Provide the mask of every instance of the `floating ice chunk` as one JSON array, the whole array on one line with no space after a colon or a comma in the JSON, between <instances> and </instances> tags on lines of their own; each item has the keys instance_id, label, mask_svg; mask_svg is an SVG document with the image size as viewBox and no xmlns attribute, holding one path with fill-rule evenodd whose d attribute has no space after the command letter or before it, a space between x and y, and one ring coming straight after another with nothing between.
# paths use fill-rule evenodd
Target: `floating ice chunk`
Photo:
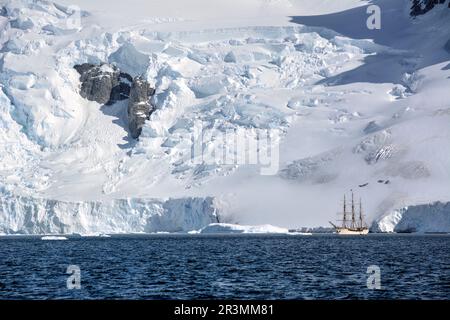
<instances>
[{"instance_id":1,"label":"floating ice chunk","mask_svg":"<svg viewBox=\"0 0 450 320\"><path fill-rule=\"evenodd\" d=\"M288 235L297 236L295 235L306 236L311 236L312 234L313 233L303 232L289 232Z\"/></svg>"},{"instance_id":2,"label":"floating ice chunk","mask_svg":"<svg viewBox=\"0 0 450 320\"><path fill-rule=\"evenodd\" d=\"M68 240L68 238L63 236L44 236L40 238L42 239L40 240L55 241Z\"/></svg>"},{"instance_id":3,"label":"floating ice chunk","mask_svg":"<svg viewBox=\"0 0 450 320\"><path fill-rule=\"evenodd\" d=\"M270 225L261 225L253 226L232 224L222 223L214 223L205 227L198 232L201 234L261 234L285 234L289 233L288 229L278 227Z\"/></svg>"},{"instance_id":4,"label":"floating ice chunk","mask_svg":"<svg viewBox=\"0 0 450 320\"><path fill-rule=\"evenodd\" d=\"M82 234L79 236L84 237L96 237L109 238L112 236L104 233L88 233L86 234Z\"/></svg>"}]
</instances>

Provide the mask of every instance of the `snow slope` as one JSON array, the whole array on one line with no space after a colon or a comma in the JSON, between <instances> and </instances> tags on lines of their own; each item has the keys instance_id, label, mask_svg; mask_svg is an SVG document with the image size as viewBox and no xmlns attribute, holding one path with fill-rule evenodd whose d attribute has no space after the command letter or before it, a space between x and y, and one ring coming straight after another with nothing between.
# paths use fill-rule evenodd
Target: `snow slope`
<instances>
[{"instance_id":1,"label":"snow slope","mask_svg":"<svg viewBox=\"0 0 450 320\"><path fill-rule=\"evenodd\" d=\"M0 233L111 233L197 230L217 220L252 225L273 224L288 228L322 225L333 219L343 193L355 189L363 198L368 219L391 216L394 222L399 208L438 201L450 202L449 85L449 53L444 48L449 39L450 19L445 5L413 20L408 14L409 1L305 0L178 1L172 0L113 2L80 0L51 2L19 0L2 0L0 20L0 201ZM73 65L84 63L110 62L133 76L141 74L157 88L152 102L157 108L145 125L139 141L132 139L127 127L126 100L107 107L85 100L78 94L80 83ZM270 130L280 135L279 173L269 176L261 175L259 166L224 163L216 160L201 164L190 156L197 140L195 125L199 120L213 135L200 146L205 150L215 150L223 145L220 135L231 129L246 138L261 130ZM381 5L385 27L378 31L367 31L365 10L368 3ZM78 13L65 6L74 3L83 9Z\"/></svg>"}]
</instances>

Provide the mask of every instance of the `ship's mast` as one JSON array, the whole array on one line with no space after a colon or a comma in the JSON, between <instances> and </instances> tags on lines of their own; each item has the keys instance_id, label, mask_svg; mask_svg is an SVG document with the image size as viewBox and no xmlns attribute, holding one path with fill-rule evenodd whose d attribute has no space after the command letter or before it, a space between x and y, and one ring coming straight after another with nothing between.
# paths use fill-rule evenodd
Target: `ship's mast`
<instances>
[{"instance_id":1,"label":"ship's mast","mask_svg":"<svg viewBox=\"0 0 450 320\"><path fill-rule=\"evenodd\" d=\"M346 225L347 216L346 218L347 214L346 199L345 193L344 195L343 212L343 228L344 228L348 227Z\"/></svg>"},{"instance_id":2,"label":"ship's mast","mask_svg":"<svg viewBox=\"0 0 450 320\"><path fill-rule=\"evenodd\" d=\"M362 205L362 201L360 197L360 205L359 212L360 228L361 228L365 227L363 225L363 220Z\"/></svg>"},{"instance_id":3,"label":"ship's mast","mask_svg":"<svg viewBox=\"0 0 450 320\"><path fill-rule=\"evenodd\" d=\"M353 190L352 193L352 217L351 228L355 228L355 212L354 197Z\"/></svg>"}]
</instances>

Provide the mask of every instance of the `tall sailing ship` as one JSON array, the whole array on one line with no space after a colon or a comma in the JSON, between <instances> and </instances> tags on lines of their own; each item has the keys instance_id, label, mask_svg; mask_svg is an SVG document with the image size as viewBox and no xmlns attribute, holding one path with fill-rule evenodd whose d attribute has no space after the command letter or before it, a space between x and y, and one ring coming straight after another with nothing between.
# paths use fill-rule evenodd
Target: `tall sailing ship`
<instances>
[{"instance_id":1,"label":"tall sailing ship","mask_svg":"<svg viewBox=\"0 0 450 320\"><path fill-rule=\"evenodd\" d=\"M360 198L359 207L359 215L360 216L356 217L357 214L355 208L354 195L352 190L351 207L351 212L347 212L347 204L346 197L344 194L343 213L343 217L341 226L337 226L331 222L329 223L334 227L337 234L348 235L365 235L369 233L369 229L363 219L362 207L362 203ZM349 219L349 214L351 216Z\"/></svg>"}]
</instances>

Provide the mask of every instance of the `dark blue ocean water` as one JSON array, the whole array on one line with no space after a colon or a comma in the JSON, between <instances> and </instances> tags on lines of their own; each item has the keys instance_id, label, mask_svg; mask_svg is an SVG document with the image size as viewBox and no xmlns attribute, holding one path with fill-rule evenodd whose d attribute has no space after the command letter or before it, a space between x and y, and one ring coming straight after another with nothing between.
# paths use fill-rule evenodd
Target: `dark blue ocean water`
<instances>
[{"instance_id":1,"label":"dark blue ocean water","mask_svg":"<svg viewBox=\"0 0 450 320\"><path fill-rule=\"evenodd\" d=\"M155 235L151 236L124 236L108 238L71 238L66 241L44 241L39 238L0 238L0 299L204 299L434 299L450 299L450 235L376 235L349 237L329 235L307 236L230 235L222 236ZM66 283L68 276L66 272L69 265L78 265L81 271L81 289L67 290ZM381 290L367 289L367 267L376 264L380 269Z\"/></svg>"}]
</instances>

